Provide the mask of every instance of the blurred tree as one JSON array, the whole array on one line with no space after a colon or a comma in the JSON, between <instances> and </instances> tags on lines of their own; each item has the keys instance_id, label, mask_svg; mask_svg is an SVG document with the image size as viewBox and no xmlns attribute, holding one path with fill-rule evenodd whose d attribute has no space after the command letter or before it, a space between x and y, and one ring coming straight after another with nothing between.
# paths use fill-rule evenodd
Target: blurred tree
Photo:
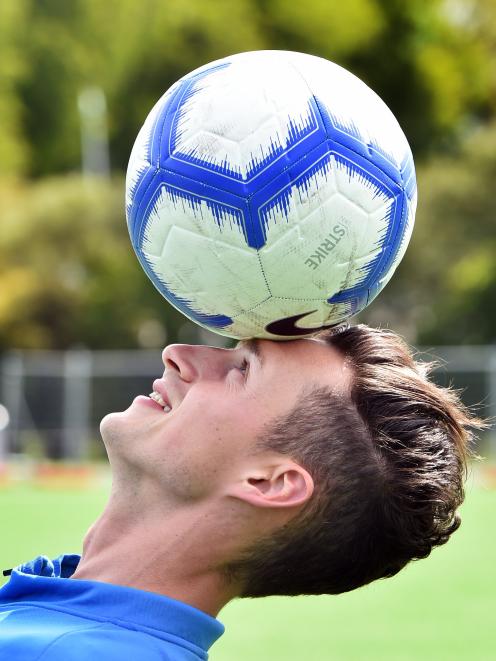
<instances>
[{"instance_id":1,"label":"blurred tree","mask_svg":"<svg viewBox=\"0 0 496 661\"><path fill-rule=\"evenodd\" d=\"M478 2L467 0L448 2L444 0L353 0L338 4L319 0L303 3L286 3L282 0L258 0L258 5L265 8L271 18L265 20L272 47L299 50L316 54L337 62L354 72L374 89L392 109L406 133L417 157L441 148L449 148L468 120L480 114L490 103L489 82L492 72L488 57L489 42L475 38L475 24L479 14ZM460 12L467 5L466 20L461 20Z\"/></svg>"},{"instance_id":2,"label":"blurred tree","mask_svg":"<svg viewBox=\"0 0 496 661\"><path fill-rule=\"evenodd\" d=\"M15 2L6 2L0 3L0 60L1 64L0 93L0 175L18 175L23 173L27 166L30 153L29 146L23 127L25 109L22 103L18 90L20 84L29 71L20 36L26 27L27 0L19 0Z\"/></svg>"},{"instance_id":3,"label":"blurred tree","mask_svg":"<svg viewBox=\"0 0 496 661\"><path fill-rule=\"evenodd\" d=\"M241 49L256 49L262 46L257 31L256 13L250 0L239 0L235 3L218 0L207 5L199 0L175 0L173 7L158 0L147 0L137 3L132 0L71 0L27 0L30 8L28 19L33 28L21 46L30 65L30 73L20 91L22 100L28 110L25 119L26 136L33 147L31 174L36 176L78 168L80 159L80 135L77 105L78 92L86 86L101 87L106 95L109 108L110 143L113 166L124 170L137 131L153 104L174 80L206 61L219 58Z\"/></svg>"},{"instance_id":4,"label":"blurred tree","mask_svg":"<svg viewBox=\"0 0 496 661\"><path fill-rule=\"evenodd\" d=\"M2 129L7 139L5 167L18 173L26 163L30 174L36 176L79 168L80 146L77 94L84 86L101 86L108 99L111 149L114 168L123 169L138 129L152 105L174 80L201 64L242 50L277 48L307 51L339 62L365 79L388 103L399 118L418 156L451 145L469 121L486 116L493 110L494 73L489 60L494 51L496 29L490 0L348 0L344 3L310 0L304 3L288 3L281 0L211 0L176 0L166 3L156 0L107 0L3 0L0 11L0 50L9 75L0 86L0 109L6 120Z\"/></svg>"},{"instance_id":5,"label":"blurred tree","mask_svg":"<svg viewBox=\"0 0 496 661\"><path fill-rule=\"evenodd\" d=\"M258 5L266 11L266 26L274 48L279 41L282 46L295 50L301 50L335 60L341 60L375 45L387 28L387 17L380 3L375 0L350 0L339 5L323 0L316 0L304 3L289 3L284 0L259 0Z\"/></svg>"},{"instance_id":6,"label":"blurred tree","mask_svg":"<svg viewBox=\"0 0 496 661\"><path fill-rule=\"evenodd\" d=\"M5 228L0 237L0 347L61 348L83 344L94 348L114 348L144 345L159 345L166 335L171 339L177 338L177 330L186 320L164 301L145 276L135 257L126 231L123 210L123 180L108 184L94 181L89 184L80 177L66 177L43 180L30 186L20 185L0 190L3 205L2 220Z\"/></svg>"},{"instance_id":7,"label":"blurred tree","mask_svg":"<svg viewBox=\"0 0 496 661\"><path fill-rule=\"evenodd\" d=\"M426 266L425 271L415 284L418 300L427 312L420 316L419 341L429 343L496 343L496 205L492 186L496 178L496 123L475 132L452 161L441 158L433 159L422 173L424 203L420 210L418 231L414 240L419 262ZM436 232L436 240L432 241L432 233Z\"/></svg>"}]
</instances>

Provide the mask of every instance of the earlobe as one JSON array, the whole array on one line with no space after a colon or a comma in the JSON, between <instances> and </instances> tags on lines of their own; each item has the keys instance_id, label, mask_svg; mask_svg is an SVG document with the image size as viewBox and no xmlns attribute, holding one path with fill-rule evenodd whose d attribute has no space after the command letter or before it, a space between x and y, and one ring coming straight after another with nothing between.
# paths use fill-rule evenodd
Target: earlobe
<instances>
[{"instance_id":1,"label":"earlobe","mask_svg":"<svg viewBox=\"0 0 496 661\"><path fill-rule=\"evenodd\" d=\"M257 507L280 508L287 508L301 506L311 498L314 488L313 480L309 473L302 467L295 463L276 466L265 476L248 477L230 494Z\"/></svg>"}]
</instances>

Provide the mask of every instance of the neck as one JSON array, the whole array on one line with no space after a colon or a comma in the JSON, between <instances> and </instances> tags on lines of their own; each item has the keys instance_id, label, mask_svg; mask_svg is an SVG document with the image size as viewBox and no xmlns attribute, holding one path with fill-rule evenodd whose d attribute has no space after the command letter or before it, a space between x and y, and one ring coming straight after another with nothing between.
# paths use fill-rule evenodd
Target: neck
<instances>
[{"instance_id":1,"label":"neck","mask_svg":"<svg viewBox=\"0 0 496 661\"><path fill-rule=\"evenodd\" d=\"M82 558L72 578L76 579L106 582L153 592L184 602L215 617L224 605L237 595L237 590L226 582L221 573L219 556L229 543L229 524L219 529L212 525L213 515L211 509L207 512L204 506L195 505L188 508L165 507L156 496L146 500L147 507L140 507L136 494L126 494L126 498L119 497L113 491L103 513L88 531L84 541Z\"/></svg>"}]
</instances>

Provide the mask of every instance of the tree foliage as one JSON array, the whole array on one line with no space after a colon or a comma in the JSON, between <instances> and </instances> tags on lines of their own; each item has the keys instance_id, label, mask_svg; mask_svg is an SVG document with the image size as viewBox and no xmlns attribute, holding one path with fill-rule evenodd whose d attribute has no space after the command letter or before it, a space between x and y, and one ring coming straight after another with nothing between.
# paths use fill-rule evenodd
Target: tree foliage
<instances>
[{"instance_id":1,"label":"tree foliage","mask_svg":"<svg viewBox=\"0 0 496 661\"><path fill-rule=\"evenodd\" d=\"M490 0L448 2L444 0L348 0L342 3L312 0L302 3L279 0L213 0L207 3L197 0L144 0L138 3L132 0L3 0L0 10L0 53L5 74L0 91L1 116L0 143L5 145L2 166L7 171L37 176L77 169L80 159L77 93L86 86L100 86L108 98L111 150L114 168L124 169L137 129L156 100L174 80L199 65L235 52L264 48L291 49L314 53L343 64L364 79L389 103L408 135L417 155L450 145L466 122L488 113L492 107L494 74L491 59L495 33L494 18L488 20Z\"/></svg>"},{"instance_id":2,"label":"tree foliage","mask_svg":"<svg viewBox=\"0 0 496 661\"><path fill-rule=\"evenodd\" d=\"M10 2L0 3L0 60L2 68L0 79L0 175L23 172L28 166L29 150L28 142L24 125L24 109L19 90L22 82L28 74L28 64L22 46L22 41L18 27L25 24L26 18L26 0L20 0L16 2Z\"/></svg>"},{"instance_id":3,"label":"tree foliage","mask_svg":"<svg viewBox=\"0 0 496 661\"><path fill-rule=\"evenodd\" d=\"M185 324L184 317L168 306L146 278L134 255L126 230L123 208L123 179L108 183L83 180L79 175L45 179L30 185L23 184L0 191L5 206L2 213L4 228L0 240L0 348L62 348L81 345L96 348L118 348L142 345L158 344L165 339L165 332L174 339L180 326Z\"/></svg>"}]
</instances>

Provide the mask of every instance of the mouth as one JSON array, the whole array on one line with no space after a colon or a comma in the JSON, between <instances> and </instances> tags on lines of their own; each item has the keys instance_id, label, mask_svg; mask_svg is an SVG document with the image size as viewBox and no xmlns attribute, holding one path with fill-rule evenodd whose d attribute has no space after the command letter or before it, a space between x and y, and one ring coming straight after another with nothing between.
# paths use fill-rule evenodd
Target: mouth
<instances>
[{"instance_id":1,"label":"mouth","mask_svg":"<svg viewBox=\"0 0 496 661\"><path fill-rule=\"evenodd\" d=\"M163 408L164 413L168 413L172 410L170 406L164 400L161 394L155 390L153 392L149 394L150 399L154 400L157 404Z\"/></svg>"}]
</instances>

